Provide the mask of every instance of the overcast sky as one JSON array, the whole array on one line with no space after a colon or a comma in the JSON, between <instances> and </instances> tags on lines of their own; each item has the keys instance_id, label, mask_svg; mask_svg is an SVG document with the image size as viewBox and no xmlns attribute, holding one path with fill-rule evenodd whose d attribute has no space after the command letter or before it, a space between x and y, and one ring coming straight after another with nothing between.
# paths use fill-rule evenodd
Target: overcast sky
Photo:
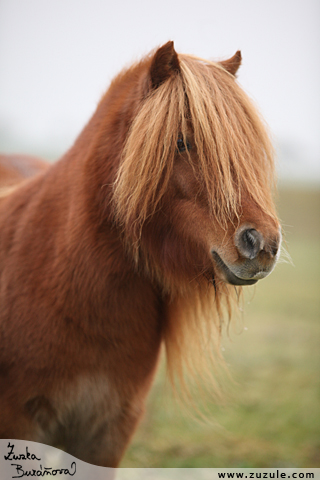
<instances>
[{"instance_id":1,"label":"overcast sky","mask_svg":"<svg viewBox=\"0 0 320 480\"><path fill-rule=\"evenodd\" d=\"M8 151L19 150L56 156L62 154L72 143L93 112L99 99L117 72L155 47L170 39L175 40L176 51L213 59L226 58L241 49L244 62L239 73L239 82L255 101L269 124L276 143L281 146L280 169L282 177L320 179L320 0L187 0L104 0L0 0L0 148Z\"/></svg>"}]
</instances>

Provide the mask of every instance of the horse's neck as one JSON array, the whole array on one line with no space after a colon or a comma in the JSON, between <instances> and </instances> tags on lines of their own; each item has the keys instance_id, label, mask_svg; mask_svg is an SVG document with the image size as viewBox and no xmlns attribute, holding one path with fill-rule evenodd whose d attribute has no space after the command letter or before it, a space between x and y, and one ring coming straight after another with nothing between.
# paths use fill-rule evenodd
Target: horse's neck
<instances>
[{"instance_id":1,"label":"horse's neck","mask_svg":"<svg viewBox=\"0 0 320 480\"><path fill-rule=\"evenodd\" d=\"M135 108L137 100L126 100L126 95L120 95L120 90L115 88L110 90L99 105L94 115L73 146L62 159L50 168L45 174L31 182L14 195L7 205L7 211L3 212L13 231L18 227L22 232L19 239L21 250L27 250L23 245L28 240L28 249L35 258L35 264L39 265L39 275L45 277L52 290L58 292L62 289L68 289L67 300L63 307L70 316L75 315L88 320L92 318L103 320L111 310L115 316L126 311L132 311L132 315L151 325L150 319L146 320L144 310L157 317L157 304L159 297L148 280L136 274L131 260L126 255L119 232L113 223L109 201L112 188L111 184L116 173L128 127L131 110ZM32 225L33 233L27 237L23 230L27 224ZM42 253L43 263L38 262L37 253L40 249ZM63 278L65 286L59 285L59 277ZM112 297L108 295L108 291L114 292ZM140 291L148 292L141 297ZM0 214L0 225L4 221ZM62 290L61 297L67 293ZM119 111L122 107L122 117ZM143 290L139 289L143 283Z\"/></svg>"},{"instance_id":2,"label":"horse's neck","mask_svg":"<svg viewBox=\"0 0 320 480\"><path fill-rule=\"evenodd\" d=\"M118 231L110 219L103 215L103 210L95 211L96 204L90 203L94 194L88 190L88 183L82 161L78 162L72 149L61 161L51 167L47 173L29 182L0 203L0 270L5 271L9 256L8 252L14 252L11 256L12 267L6 282L16 284L16 290L43 291L44 304L37 307L45 316L71 319L91 336L95 334L113 343L121 340L125 332L125 339L120 341L130 342L135 333L142 330L147 341L155 346L159 339L159 319L161 307L161 298L148 279L136 273L132 261L127 256ZM149 326L144 330L141 325Z\"/></svg>"},{"instance_id":3,"label":"horse's neck","mask_svg":"<svg viewBox=\"0 0 320 480\"><path fill-rule=\"evenodd\" d=\"M148 61L137 65L133 68L121 73L112 83L110 87L99 103L95 112L90 120L77 139L72 149L72 154L87 159L87 169L92 172L95 168L100 174L104 173L105 181L113 179L118 168L121 154L133 119L142 100L147 94L149 86L147 72ZM111 174L111 178L107 177Z\"/></svg>"}]
</instances>

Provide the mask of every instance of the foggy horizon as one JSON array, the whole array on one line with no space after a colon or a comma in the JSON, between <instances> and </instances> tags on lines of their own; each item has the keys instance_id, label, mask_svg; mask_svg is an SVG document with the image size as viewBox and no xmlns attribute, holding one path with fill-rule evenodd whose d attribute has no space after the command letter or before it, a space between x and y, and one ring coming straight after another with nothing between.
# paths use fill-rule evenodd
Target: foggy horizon
<instances>
[{"instance_id":1,"label":"foggy horizon","mask_svg":"<svg viewBox=\"0 0 320 480\"><path fill-rule=\"evenodd\" d=\"M143 0L135 6L126 0L117 3L81 0L57 1L49 4L36 0L2 0L0 4L0 60L2 68L0 79L0 147L2 151L34 154L53 160L61 156L72 144L93 113L100 98L118 72L156 47L172 39L178 52L195 54L204 58L221 59L231 57L240 48L244 59L238 76L239 83L258 106L270 129L278 155L280 180L320 182L320 64L318 52L320 41L319 17L320 6L316 0L303 2L284 0L273 2L246 0L240 4L232 0L222 2L201 0L196 3L178 0L172 4L167 0L160 6Z\"/></svg>"}]
</instances>

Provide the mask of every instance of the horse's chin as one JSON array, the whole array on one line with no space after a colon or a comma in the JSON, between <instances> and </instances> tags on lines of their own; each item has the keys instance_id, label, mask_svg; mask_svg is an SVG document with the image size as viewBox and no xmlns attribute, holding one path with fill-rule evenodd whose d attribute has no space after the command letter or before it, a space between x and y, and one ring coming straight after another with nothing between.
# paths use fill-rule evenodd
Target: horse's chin
<instances>
[{"instance_id":1,"label":"horse's chin","mask_svg":"<svg viewBox=\"0 0 320 480\"><path fill-rule=\"evenodd\" d=\"M225 262L221 258L217 252L212 251L212 256L215 262L220 274L222 275L224 281L232 285L239 286L253 285L260 279L265 278L269 274L271 270L269 271L257 271L255 274L251 273L250 276L246 277L239 276L231 270L232 267L227 266Z\"/></svg>"}]
</instances>

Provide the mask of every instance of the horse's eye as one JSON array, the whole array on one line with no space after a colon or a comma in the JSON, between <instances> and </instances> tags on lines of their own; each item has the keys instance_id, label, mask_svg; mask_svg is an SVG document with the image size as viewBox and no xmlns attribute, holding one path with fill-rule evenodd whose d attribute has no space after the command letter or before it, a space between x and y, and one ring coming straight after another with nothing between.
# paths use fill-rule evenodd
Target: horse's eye
<instances>
[{"instance_id":1,"label":"horse's eye","mask_svg":"<svg viewBox=\"0 0 320 480\"><path fill-rule=\"evenodd\" d=\"M178 150L180 153L186 151L186 150L190 150L191 146L189 142L186 142L186 144L182 138L178 138L177 142L177 146Z\"/></svg>"}]
</instances>

